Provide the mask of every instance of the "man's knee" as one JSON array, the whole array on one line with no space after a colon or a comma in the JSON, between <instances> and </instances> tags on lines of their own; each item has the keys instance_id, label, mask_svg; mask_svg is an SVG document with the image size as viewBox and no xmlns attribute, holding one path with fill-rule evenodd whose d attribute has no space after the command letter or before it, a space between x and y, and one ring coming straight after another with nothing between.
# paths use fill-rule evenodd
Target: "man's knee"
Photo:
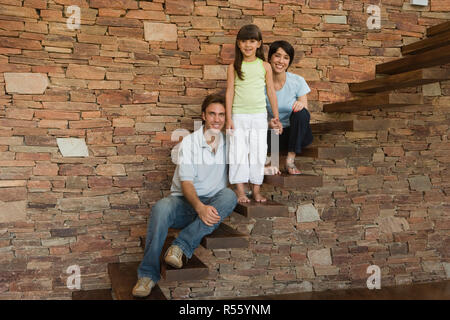
<instances>
[{"instance_id":1,"label":"man's knee","mask_svg":"<svg viewBox=\"0 0 450 320\"><path fill-rule=\"evenodd\" d=\"M224 188L224 189L220 191L220 201L226 205L227 209L225 211L227 212L223 212L224 218L231 214L237 203L237 197L234 191L229 188Z\"/></svg>"},{"instance_id":2,"label":"man's knee","mask_svg":"<svg viewBox=\"0 0 450 320\"><path fill-rule=\"evenodd\" d=\"M170 196L165 198L161 199L152 206L150 219L152 223L161 224L167 224L167 223L171 217L171 213L173 210L173 198L172 200Z\"/></svg>"}]
</instances>

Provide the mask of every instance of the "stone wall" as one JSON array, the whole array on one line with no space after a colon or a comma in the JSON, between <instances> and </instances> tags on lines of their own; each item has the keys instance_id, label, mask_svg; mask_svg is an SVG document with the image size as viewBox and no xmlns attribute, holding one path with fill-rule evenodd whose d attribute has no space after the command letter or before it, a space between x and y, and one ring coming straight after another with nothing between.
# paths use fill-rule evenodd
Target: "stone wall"
<instances>
[{"instance_id":1,"label":"stone wall","mask_svg":"<svg viewBox=\"0 0 450 320\"><path fill-rule=\"evenodd\" d=\"M291 216L287 218L249 219L234 214L227 220L229 224L250 235L249 249L215 250L198 249L196 253L210 268L210 277L203 281L176 283L161 282L162 291L174 298L229 297L365 286L368 265L377 264L382 270L382 286L446 279L450 272L449 164L450 152L449 135L450 81L401 91L424 93L425 105L342 115L329 115L321 112L323 103L349 99L348 83L374 78L375 64L401 57L400 47L422 38L427 27L450 19L449 0L431 0L428 7L412 7L407 0L356 1L344 0L232 0L228 1L156 0L152 1L116 0L0 0L0 298L70 298L71 292L66 286L67 268L75 264L81 267L82 289L109 288L110 284L106 269L107 263L141 260L140 238L145 234L148 213L153 203L168 194L174 166L170 159L172 131L179 128L193 129L194 120L199 118L201 100L206 94L225 88L225 67L232 61L235 36L242 24L254 23L261 27L265 44L280 39L288 40L296 47L297 55L291 71L304 76L312 90L309 97L312 122L351 119L372 120L363 131L316 135L314 145L351 147L350 151L339 159L301 159L298 164L304 172L323 175L324 186L307 191L301 188L290 190L264 186L264 191L276 200L289 205ZM371 3L381 8L381 29L368 29L366 10ZM73 5L80 7L80 29L71 29L76 21L67 8ZM61 154L63 147L73 154Z\"/></svg>"}]
</instances>

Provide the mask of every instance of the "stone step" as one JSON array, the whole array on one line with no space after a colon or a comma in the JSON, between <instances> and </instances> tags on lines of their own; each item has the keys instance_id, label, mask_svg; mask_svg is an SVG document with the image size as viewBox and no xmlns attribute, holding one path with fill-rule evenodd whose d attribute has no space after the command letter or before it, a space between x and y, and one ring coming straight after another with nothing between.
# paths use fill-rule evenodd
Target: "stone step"
<instances>
[{"instance_id":1,"label":"stone step","mask_svg":"<svg viewBox=\"0 0 450 320\"><path fill-rule=\"evenodd\" d=\"M425 68L436 66L443 65L450 62L450 44L442 47L437 48L414 55L407 56L403 58L388 62L376 65L376 74L396 74L410 71Z\"/></svg>"},{"instance_id":2,"label":"stone step","mask_svg":"<svg viewBox=\"0 0 450 320\"><path fill-rule=\"evenodd\" d=\"M275 186L287 188L308 188L321 187L323 184L323 178L320 176L305 174L296 175L292 175L285 173L280 174L282 175L266 175L264 178L264 183L269 184Z\"/></svg>"},{"instance_id":3,"label":"stone step","mask_svg":"<svg viewBox=\"0 0 450 320\"><path fill-rule=\"evenodd\" d=\"M426 32L427 37L431 37L446 31L449 31L450 29L450 21L449 21L429 27Z\"/></svg>"},{"instance_id":4,"label":"stone step","mask_svg":"<svg viewBox=\"0 0 450 320\"><path fill-rule=\"evenodd\" d=\"M203 279L207 277L209 273L209 269L199 258L194 255L186 262L183 257L184 266L180 269L174 268L169 265L165 264L163 257L166 251L173 241L175 239L172 237L168 237L164 245L162 250L160 259L161 263L161 275L164 280L169 281L182 281L199 280Z\"/></svg>"},{"instance_id":5,"label":"stone step","mask_svg":"<svg viewBox=\"0 0 450 320\"><path fill-rule=\"evenodd\" d=\"M74 291L72 294L72 300L113 300L111 292L111 289L99 289L95 290L88 290Z\"/></svg>"},{"instance_id":6,"label":"stone step","mask_svg":"<svg viewBox=\"0 0 450 320\"><path fill-rule=\"evenodd\" d=\"M401 88L418 86L421 85L436 82L450 79L450 70L437 68L425 68L397 74L358 83L353 83L349 84L350 91L354 93L373 93L393 90Z\"/></svg>"},{"instance_id":7,"label":"stone step","mask_svg":"<svg viewBox=\"0 0 450 320\"><path fill-rule=\"evenodd\" d=\"M286 206L271 200L261 203L256 202L253 200L248 203L238 203L234 211L240 214L249 218L277 217L289 217L288 207Z\"/></svg>"},{"instance_id":8,"label":"stone step","mask_svg":"<svg viewBox=\"0 0 450 320\"><path fill-rule=\"evenodd\" d=\"M108 264L108 272L110 277L113 294L116 300L167 300L165 296L162 292L158 285L153 288L150 295L145 298L135 298L132 294L132 290L137 281L137 270L140 262L125 262L121 263L112 263Z\"/></svg>"},{"instance_id":9,"label":"stone step","mask_svg":"<svg viewBox=\"0 0 450 320\"><path fill-rule=\"evenodd\" d=\"M403 56L410 54L416 54L437 48L440 48L446 45L450 44L450 30L446 30L437 34L433 36L401 47L401 51Z\"/></svg>"},{"instance_id":10,"label":"stone step","mask_svg":"<svg viewBox=\"0 0 450 320\"><path fill-rule=\"evenodd\" d=\"M323 112L353 112L364 111L382 108L391 107L395 107L412 105L423 104L423 96L419 94L390 93L382 93L358 99L341 102L334 103L330 104L325 104L323 107Z\"/></svg>"},{"instance_id":11,"label":"stone step","mask_svg":"<svg viewBox=\"0 0 450 320\"><path fill-rule=\"evenodd\" d=\"M249 243L248 236L242 233L223 223L221 223L217 229L212 233L204 237L201 242L202 246L208 249L217 249L240 248L247 248Z\"/></svg>"}]
</instances>

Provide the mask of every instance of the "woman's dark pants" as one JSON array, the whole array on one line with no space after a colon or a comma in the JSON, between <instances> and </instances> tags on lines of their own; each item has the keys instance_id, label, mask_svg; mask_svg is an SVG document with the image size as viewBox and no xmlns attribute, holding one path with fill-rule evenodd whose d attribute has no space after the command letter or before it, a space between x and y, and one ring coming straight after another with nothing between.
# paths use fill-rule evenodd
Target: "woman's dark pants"
<instances>
[{"instance_id":1,"label":"woman's dark pants","mask_svg":"<svg viewBox=\"0 0 450 320\"><path fill-rule=\"evenodd\" d=\"M309 111L305 107L300 111L296 112L292 112L290 118L290 126L283 129L282 135L278 137L280 138L279 143L280 152L295 152L296 154L300 154L302 149L312 143L313 139L312 133L310 125L310 115ZM269 153L271 150L271 135L269 129L267 139L268 143Z\"/></svg>"}]
</instances>

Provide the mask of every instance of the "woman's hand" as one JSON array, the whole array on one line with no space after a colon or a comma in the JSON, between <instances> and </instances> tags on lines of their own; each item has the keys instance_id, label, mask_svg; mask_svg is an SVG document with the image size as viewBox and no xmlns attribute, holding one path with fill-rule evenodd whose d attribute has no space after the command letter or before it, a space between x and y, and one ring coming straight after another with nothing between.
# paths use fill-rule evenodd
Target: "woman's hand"
<instances>
[{"instance_id":1,"label":"woman's hand","mask_svg":"<svg viewBox=\"0 0 450 320\"><path fill-rule=\"evenodd\" d=\"M293 112L297 112L300 111L304 108L308 109L307 107L307 103L303 101L295 101L292 107Z\"/></svg>"},{"instance_id":2,"label":"woman's hand","mask_svg":"<svg viewBox=\"0 0 450 320\"><path fill-rule=\"evenodd\" d=\"M272 129L276 130L277 134L280 135L282 134L283 128L282 124L279 120L278 118L272 118L269 123L269 127Z\"/></svg>"}]
</instances>

